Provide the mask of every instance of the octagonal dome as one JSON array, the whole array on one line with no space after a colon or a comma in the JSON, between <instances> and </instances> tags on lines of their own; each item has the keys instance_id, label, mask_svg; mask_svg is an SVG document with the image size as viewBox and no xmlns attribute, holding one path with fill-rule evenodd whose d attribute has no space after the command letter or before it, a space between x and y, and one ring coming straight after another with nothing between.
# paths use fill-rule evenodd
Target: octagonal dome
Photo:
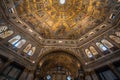
<instances>
[{"instance_id":1,"label":"octagonal dome","mask_svg":"<svg viewBox=\"0 0 120 80\"><path fill-rule=\"evenodd\" d=\"M45 38L46 39L77 39L79 38L87 32L94 28L98 25L102 23L105 19L108 14L107 14L112 6L110 3L113 0L21 0L23 1L14 0L15 5L16 4L19 4L19 6L16 6L16 9L18 14L21 19L29 25L41 35L41 37Z\"/></svg>"}]
</instances>

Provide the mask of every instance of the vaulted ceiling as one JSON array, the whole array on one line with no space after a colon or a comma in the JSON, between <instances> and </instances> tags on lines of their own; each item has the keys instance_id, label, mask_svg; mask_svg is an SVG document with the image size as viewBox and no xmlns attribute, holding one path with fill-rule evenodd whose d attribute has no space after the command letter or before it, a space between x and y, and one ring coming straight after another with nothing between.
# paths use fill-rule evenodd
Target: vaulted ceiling
<instances>
[{"instance_id":1,"label":"vaulted ceiling","mask_svg":"<svg viewBox=\"0 0 120 80\"><path fill-rule=\"evenodd\" d=\"M81 64L79 60L74 56L66 52L62 51L55 51L50 53L46 55L45 55L40 59L40 63L39 63L38 67L41 68L41 72L43 72L39 75L43 75L47 73L47 71L51 71L50 70L55 68L59 66L63 67L61 68L69 69L67 70L71 72L70 73L74 76L77 76L77 72L80 68L81 70Z\"/></svg>"},{"instance_id":2,"label":"vaulted ceiling","mask_svg":"<svg viewBox=\"0 0 120 80\"><path fill-rule=\"evenodd\" d=\"M41 37L45 38L46 39L77 39L79 38L87 32L91 30L103 22L108 14L108 13L113 5L112 4L112 0L14 0L14 3L18 14L20 18L28 24L41 35Z\"/></svg>"}]
</instances>

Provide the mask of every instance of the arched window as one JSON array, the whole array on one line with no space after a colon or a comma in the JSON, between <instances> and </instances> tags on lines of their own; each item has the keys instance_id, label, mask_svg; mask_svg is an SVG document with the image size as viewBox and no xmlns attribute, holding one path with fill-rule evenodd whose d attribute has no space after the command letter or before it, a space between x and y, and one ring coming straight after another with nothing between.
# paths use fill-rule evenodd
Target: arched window
<instances>
[{"instance_id":1,"label":"arched window","mask_svg":"<svg viewBox=\"0 0 120 80\"><path fill-rule=\"evenodd\" d=\"M15 43L16 43L22 38L20 37L22 36L18 35L14 37L7 42L12 43L10 44L15 45Z\"/></svg>"},{"instance_id":2,"label":"arched window","mask_svg":"<svg viewBox=\"0 0 120 80\"><path fill-rule=\"evenodd\" d=\"M25 41L27 40L23 39L21 40L14 45L15 47L20 48L27 42Z\"/></svg>"},{"instance_id":3,"label":"arched window","mask_svg":"<svg viewBox=\"0 0 120 80\"><path fill-rule=\"evenodd\" d=\"M103 51L103 52L108 50L104 45L98 42L96 44L101 51Z\"/></svg>"},{"instance_id":4,"label":"arched window","mask_svg":"<svg viewBox=\"0 0 120 80\"><path fill-rule=\"evenodd\" d=\"M116 36L112 35L108 36L114 41L119 44L120 44L120 38Z\"/></svg>"},{"instance_id":5,"label":"arched window","mask_svg":"<svg viewBox=\"0 0 120 80\"><path fill-rule=\"evenodd\" d=\"M113 44L108 41L109 40L104 39L101 41L107 48L110 48L114 47Z\"/></svg>"},{"instance_id":6,"label":"arched window","mask_svg":"<svg viewBox=\"0 0 120 80\"><path fill-rule=\"evenodd\" d=\"M96 50L93 46L90 46L90 51L91 51L93 55L97 55L98 53Z\"/></svg>"},{"instance_id":7,"label":"arched window","mask_svg":"<svg viewBox=\"0 0 120 80\"><path fill-rule=\"evenodd\" d=\"M26 53L31 49L32 45L30 44L28 44L24 50L22 51Z\"/></svg>"},{"instance_id":8,"label":"arched window","mask_svg":"<svg viewBox=\"0 0 120 80\"><path fill-rule=\"evenodd\" d=\"M32 47L32 49L30 49L30 51L26 54L29 56L31 56L35 53L36 47Z\"/></svg>"},{"instance_id":9,"label":"arched window","mask_svg":"<svg viewBox=\"0 0 120 80\"><path fill-rule=\"evenodd\" d=\"M120 37L120 32L115 32L116 36Z\"/></svg>"},{"instance_id":10,"label":"arched window","mask_svg":"<svg viewBox=\"0 0 120 80\"><path fill-rule=\"evenodd\" d=\"M6 26L1 26L0 29L0 33L1 33L7 30L9 28Z\"/></svg>"},{"instance_id":11,"label":"arched window","mask_svg":"<svg viewBox=\"0 0 120 80\"><path fill-rule=\"evenodd\" d=\"M46 80L51 80L51 76L49 75L48 74L46 78L48 79Z\"/></svg>"},{"instance_id":12,"label":"arched window","mask_svg":"<svg viewBox=\"0 0 120 80\"><path fill-rule=\"evenodd\" d=\"M71 80L72 79L71 76L67 76L67 80Z\"/></svg>"},{"instance_id":13,"label":"arched window","mask_svg":"<svg viewBox=\"0 0 120 80\"><path fill-rule=\"evenodd\" d=\"M115 19L116 15L117 14L112 13L109 18L111 19Z\"/></svg>"},{"instance_id":14,"label":"arched window","mask_svg":"<svg viewBox=\"0 0 120 80\"><path fill-rule=\"evenodd\" d=\"M93 56L89 49L85 49L85 52L88 58L92 58Z\"/></svg>"},{"instance_id":15,"label":"arched window","mask_svg":"<svg viewBox=\"0 0 120 80\"><path fill-rule=\"evenodd\" d=\"M6 38L13 34L13 31L9 30L7 31L6 31L0 34L0 38Z\"/></svg>"}]
</instances>

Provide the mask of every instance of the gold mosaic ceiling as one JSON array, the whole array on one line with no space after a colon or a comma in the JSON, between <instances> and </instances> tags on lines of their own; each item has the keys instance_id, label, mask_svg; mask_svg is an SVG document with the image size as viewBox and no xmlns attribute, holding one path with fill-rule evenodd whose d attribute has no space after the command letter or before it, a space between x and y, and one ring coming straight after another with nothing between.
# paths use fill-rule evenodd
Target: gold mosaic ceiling
<instances>
[{"instance_id":1,"label":"gold mosaic ceiling","mask_svg":"<svg viewBox=\"0 0 120 80\"><path fill-rule=\"evenodd\" d=\"M48 39L77 39L79 38L87 32L94 28L98 25L103 22L106 17L105 16L109 14L107 14L111 6L110 7L109 1L112 1L110 0L20 0L14 0L14 4L19 3L18 7L17 5L16 8L17 12L20 18L28 24L34 29L41 35L41 37ZM63 1L63 3L60 3L60 1Z\"/></svg>"}]
</instances>

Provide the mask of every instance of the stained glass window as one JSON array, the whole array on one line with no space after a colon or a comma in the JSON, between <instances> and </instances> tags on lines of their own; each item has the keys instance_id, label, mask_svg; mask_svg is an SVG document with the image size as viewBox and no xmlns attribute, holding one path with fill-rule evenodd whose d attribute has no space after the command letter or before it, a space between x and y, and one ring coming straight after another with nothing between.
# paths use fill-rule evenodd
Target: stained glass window
<instances>
[{"instance_id":1,"label":"stained glass window","mask_svg":"<svg viewBox=\"0 0 120 80\"><path fill-rule=\"evenodd\" d=\"M29 56L31 56L35 53L36 47L32 47L32 49L30 49L30 51L26 54Z\"/></svg>"},{"instance_id":2,"label":"stained glass window","mask_svg":"<svg viewBox=\"0 0 120 80\"><path fill-rule=\"evenodd\" d=\"M51 80L51 76L49 75L47 75L47 80Z\"/></svg>"},{"instance_id":3,"label":"stained glass window","mask_svg":"<svg viewBox=\"0 0 120 80\"><path fill-rule=\"evenodd\" d=\"M27 42L25 41L27 40L23 39L21 40L14 45L15 47L20 48Z\"/></svg>"},{"instance_id":4,"label":"stained glass window","mask_svg":"<svg viewBox=\"0 0 120 80\"><path fill-rule=\"evenodd\" d=\"M26 53L31 49L32 45L30 44L28 44L24 50L22 51Z\"/></svg>"},{"instance_id":5,"label":"stained glass window","mask_svg":"<svg viewBox=\"0 0 120 80\"><path fill-rule=\"evenodd\" d=\"M96 50L93 46L90 46L90 51L91 51L93 55L97 55L98 53Z\"/></svg>"},{"instance_id":6,"label":"stained glass window","mask_svg":"<svg viewBox=\"0 0 120 80\"><path fill-rule=\"evenodd\" d=\"M22 36L18 35L14 37L7 42L12 43L10 44L15 45L15 43L16 43L22 38L20 37Z\"/></svg>"},{"instance_id":7,"label":"stained glass window","mask_svg":"<svg viewBox=\"0 0 120 80\"><path fill-rule=\"evenodd\" d=\"M71 76L67 76L67 80L71 80Z\"/></svg>"},{"instance_id":8,"label":"stained glass window","mask_svg":"<svg viewBox=\"0 0 120 80\"><path fill-rule=\"evenodd\" d=\"M89 49L85 49L85 52L88 57L88 58L92 58L93 56Z\"/></svg>"},{"instance_id":9,"label":"stained glass window","mask_svg":"<svg viewBox=\"0 0 120 80\"><path fill-rule=\"evenodd\" d=\"M101 41L107 48L110 48L114 47L113 44L108 41L109 40L104 39Z\"/></svg>"},{"instance_id":10,"label":"stained glass window","mask_svg":"<svg viewBox=\"0 0 120 80\"><path fill-rule=\"evenodd\" d=\"M108 49L102 44L98 42L96 44L101 51L107 51Z\"/></svg>"}]
</instances>

